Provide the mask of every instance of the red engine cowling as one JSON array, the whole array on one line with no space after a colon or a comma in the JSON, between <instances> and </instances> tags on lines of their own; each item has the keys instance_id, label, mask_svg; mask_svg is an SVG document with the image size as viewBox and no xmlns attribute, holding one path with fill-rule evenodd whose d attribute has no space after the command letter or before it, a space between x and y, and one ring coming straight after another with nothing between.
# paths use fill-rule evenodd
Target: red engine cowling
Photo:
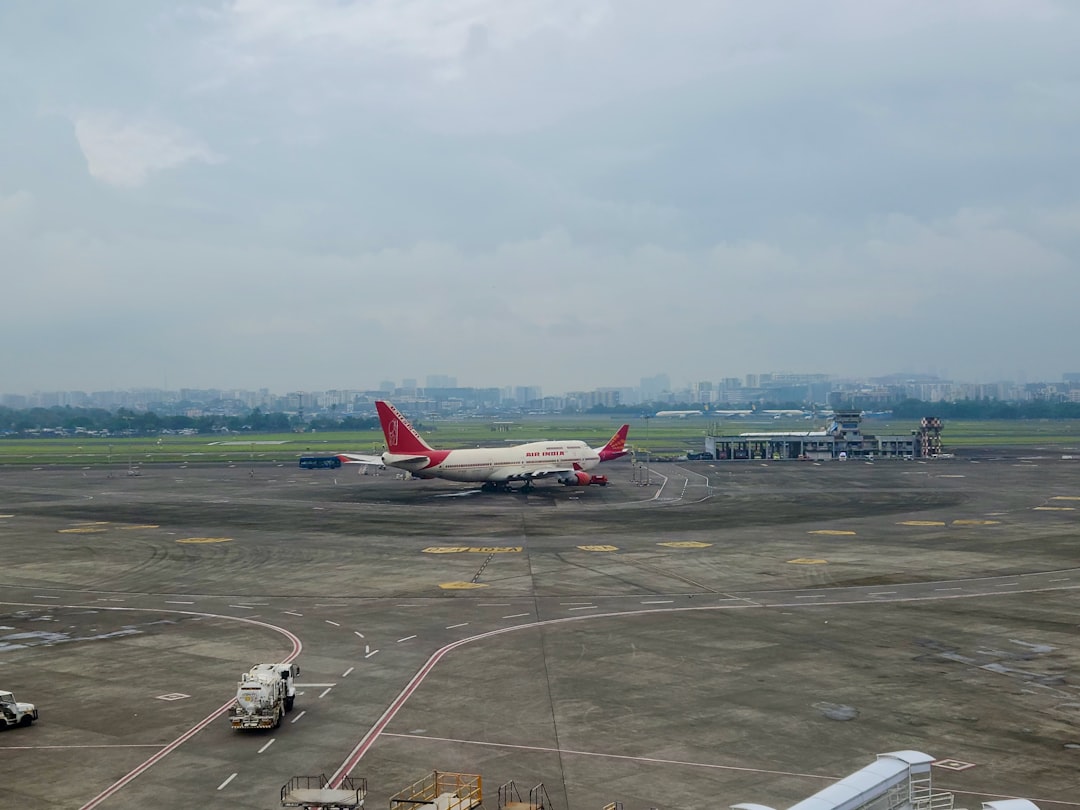
<instances>
[{"instance_id":1,"label":"red engine cowling","mask_svg":"<svg viewBox=\"0 0 1080 810\"><path fill-rule=\"evenodd\" d=\"M592 482L592 477L588 472L578 471L571 476L567 476L559 480L566 486L587 486Z\"/></svg>"}]
</instances>

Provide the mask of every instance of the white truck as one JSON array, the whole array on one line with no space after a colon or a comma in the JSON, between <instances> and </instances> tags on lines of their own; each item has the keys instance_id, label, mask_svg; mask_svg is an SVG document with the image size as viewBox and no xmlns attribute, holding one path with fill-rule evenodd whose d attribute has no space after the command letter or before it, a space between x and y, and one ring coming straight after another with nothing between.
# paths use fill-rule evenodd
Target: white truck
<instances>
[{"instance_id":1,"label":"white truck","mask_svg":"<svg viewBox=\"0 0 1080 810\"><path fill-rule=\"evenodd\" d=\"M236 699L230 715L232 729L261 729L278 727L284 714L292 709L295 697L295 679L301 670L295 663L265 663L254 665L248 672L243 674L237 686Z\"/></svg>"},{"instance_id":2,"label":"white truck","mask_svg":"<svg viewBox=\"0 0 1080 810\"><path fill-rule=\"evenodd\" d=\"M38 711L33 704L16 701L12 692L0 690L0 726L28 726L38 719Z\"/></svg>"}]
</instances>

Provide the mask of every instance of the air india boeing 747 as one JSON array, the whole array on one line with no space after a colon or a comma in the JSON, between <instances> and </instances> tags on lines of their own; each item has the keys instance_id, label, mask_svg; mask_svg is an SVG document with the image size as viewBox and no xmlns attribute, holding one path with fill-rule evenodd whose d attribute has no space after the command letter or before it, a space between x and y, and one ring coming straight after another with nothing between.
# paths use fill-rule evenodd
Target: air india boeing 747
<instances>
[{"instance_id":1,"label":"air india boeing 747","mask_svg":"<svg viewBox=\"0 0 1080 810\"><path fill-rule=\"evenodd\" d=\"M566 486L586 486L593 483L606 482L606 478L593 476L589 471L602 462L619 458L627 454L626 441L629 426L624 424L602 448L593 449L580 440L560 441L538 441L505 448L474 448L447 450L437 450L428 445L400 412L390 402L376 401L376 407L386 441L387 450L380 456L367 456L343 453L337 456L344 463L379 464L405 471L418 478L441 478L453 481L481 483L484 490L508 489L511 482L520 481L523 488L530 488L535 480L553 478Z\"/></svg>"}]
</instances>

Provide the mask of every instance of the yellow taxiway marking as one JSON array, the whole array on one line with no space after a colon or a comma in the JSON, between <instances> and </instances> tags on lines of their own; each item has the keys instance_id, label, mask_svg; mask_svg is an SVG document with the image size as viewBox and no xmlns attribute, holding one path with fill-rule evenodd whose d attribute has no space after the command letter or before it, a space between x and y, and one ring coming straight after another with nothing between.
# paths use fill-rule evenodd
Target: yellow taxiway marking
<instances>
[{"instance_id":1,"label":"yellow taxiway marking","mask_svg":"<svg viewBox=\"0 0 1080 810\"><path fill-rule=\"evenodd\" d=\"M807 533L817 535L842 536L852 536L856 535L856 531L844 530L832 530L824 529L822 530L813 530Z\"/></svg>"},{"instance_id":2,"label":"yellow taxiway marking","mask_svg":"<svg viewBox=\"0 0 1080 810\"><path fill-rule=\"evenodd\" d=\"M826 564L828 560L817 558L798 558L786 561L790 564L809 565Z\"/></svg>"},{"instance_id":3,"label":"yellow taxiway marking","mask_svg":"<svg viewBox=\"0 0 1080 810\"><path fill-rule=\"evenodd\" d=\"M423 549L423 553L439 554L462 553L486 553L490 554L499 553L520 553L524 547L469 547L459 546L457 547L430 547Z\"/></svg>"},{"instance_id":4,"label":"yellow taxiway marking","mask_svg":"<svg viewBox=\"0 0 1080 810\"><path fill-rule=\"evenodd\" d=\"M230 542L233 538L225 537L191 537L178 539L176 542L186 544L198 544L219 543Z\"/></svg>"},{"instance_id":5,"label":"yellow taxiway marking","mask_svg":"<svg viewBox=\"0 0 1080 810\"><path fill-rule=\"evenodd\" d=\"M477 589L489 587L488 585L484 584L468 582L449 582L440 584L439 587L443 589Z\"/></svg>"},{"instance_id":6,"label":"yellow taxiway marking","mask_svg":"<svg viewBox=\"0 0 1080 810\"><path fill-rule=\"evenodd\" d=\"M1080 496L1053 496L1049 499L1054 500L1061 500L1076 501L1080 501Z\"/></svg>"},{"instance_id":7,"label":"yellow taxiway marking","mask_svg":"<svg viewBox=\"0 0 1080 810\"><path fill-rule=\"evenodd\" d=\"M64 529L59 529L57 533L102 533L108 531L105 528L84 526Z\"/></svg>"},{"instance_id":8,"label":"yellow taxiway marking","mask_svg":"<svg viewBox=\"0 0 1080 810\"><path fill-rule=\"evenodd\" d=\"M1075 511L1075 507L1067 506L1038 506L1033 508L1034 510L1045 511Z\"/></svg>"},{"instance_id":9,"label":"yellow taxiway marking","mask_svg":"<svg viewBox=\"0 0 1080 810\"><path fill-rule=\"evenodd\" d=\"M913 526L944 526L946 525L944 521L914 520L909 520L898 523L898 525Z\"/></svg>"},{"instance_id":10,"label":"yellow taxiway marking","mask_svg":"<svg viewBox=\"0 0 1080 810\"><path fill-rule=\"evenodd\" d=\"M659 542L658 545L673 548L706 548L711 546L713 544L697 541L669 541L665 542Z\"/></svg>"},{"instance_id":11,"label":"yellow taxiway marking","mask_svg":"<svg viewBox=\"0 0 1080 810\"><path fill-rule=\"evenodd\" d=\"M952 521L952 525L973 526L995 525L1000 523L1000 521L994 520L970 519L960 519Z\"/></svg>"},{"instance_id":12,"label":"yellow taxiway marking","mask_svg":"<svg viewBox=\"0 0 1080 810\"><path fill-rule=\"evenodd\" d=\"M608 545L580 545L576 547L580 550L592 552L613 552L618 550L618 546Z\"/></svg>"},{"instance_id":13,"label":"yellow taxiway marking","mask_svg":"<svg viewBox=\"0 0 1080 810\"><path fill-rule=\"evenodd\" d=\"M159 525L155 524L145 524L143 525L122 526L118 528L121 528L122 530L145 529L152 529L159 528Z\"/></svg>"}]
</instances>

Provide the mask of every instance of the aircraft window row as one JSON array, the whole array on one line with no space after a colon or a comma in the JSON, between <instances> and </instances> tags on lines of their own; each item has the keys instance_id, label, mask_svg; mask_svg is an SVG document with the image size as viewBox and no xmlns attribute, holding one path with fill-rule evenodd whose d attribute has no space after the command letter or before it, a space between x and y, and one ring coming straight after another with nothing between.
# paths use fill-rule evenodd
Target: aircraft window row
<instances>
[{"instance_id":1,"label":"aircraft window row","mask_svg":"<svg viewBox=\"0 0 1080 810\"><path fill-rule=\"evenodd\" d=\"M444 463L440 465L443 469L456 469L477 467L482 468L486 468L492 466L490 462L479 462L475 463L468 463L446 464ZM569 462L578 462L583 460L577 457L566 459L565 460Z\"/></svg>"}]
</instances>

